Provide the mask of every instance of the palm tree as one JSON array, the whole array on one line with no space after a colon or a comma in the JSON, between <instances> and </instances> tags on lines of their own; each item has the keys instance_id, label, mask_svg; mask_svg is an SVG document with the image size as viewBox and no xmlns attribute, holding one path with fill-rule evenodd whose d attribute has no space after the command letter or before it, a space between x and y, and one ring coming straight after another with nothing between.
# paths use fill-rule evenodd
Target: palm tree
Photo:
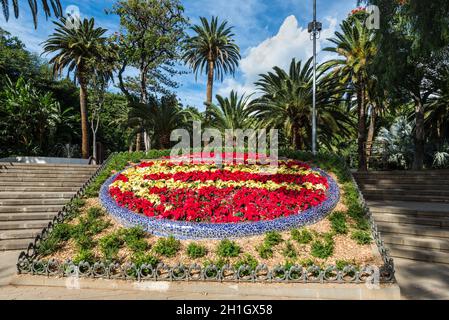
<instances>
[{"instance_id":1,"label":"palm tree","mask_svg":"<svg viewBox=\"0 0 449 320\"><path fill-rule=\"evenodd\" d=\"M227 129L246 129L253 128L255 124L255 118L251 114L250 109L254 102L250 100L251 96L247 96L243 95L239 98L237 92L231 91L230 96L225 98L219 95L215 96L218 102L218 105L211 105L209 112L209 116L211 119L211 125L223 132Z\"/></svg>"},{"instance_id":2,"label":"palm tree","mask_svg":"<svg viewBox=\"0 0 449 320\"><path fill-rule=\"evenodd\" d=\"M233 39L232 27L227 27L227 22L225 21L219 24L218 17L212 17L210 23L206 18L201 17L201 25L196 25L191 28L196 34L186 39L185 48L185 52L182 59L193 69L196 77L204 72L207 74L207 96L206 105L207 109L212 103L213 91L213 85L214 79L223 81L223 75L229 73L234 74L241 58L239 48L235 43Z\"/></svg>"},{"instance_id":3,"label":"palm tree","mask_svg":"<svg viewBox=\"0 0 449 320\"><path fill-rule=\"evenodd\" d=\"M187 120L190 112L185 109L182 109L176 97L172 95L167 95L158 100L155 96L149 98L149 103L145 104L136 102L130 105L130 111L128 117L128 125L134 129L134 133L141 132L142 130L146 130L152 138L155 148L160 149L165 149L170 147L170 135L173 130L187 126Z\"/></svg>"},{"instance_id":4,"label":"palm tree","mask_svg":"<svg viewBox=\"0 0 449 320\"><path fill-rule=\"evenodd\" d=\"M93 18L83 20L78 27L72 27L70 28L66 26L66 19L54 22L56 26L55 31L44 44L44 53L56 53L50 60L55 74L61 74L66 67L68 72L74 72L76 78L80 86L80 105L82 138L82 154L83 158L89 158L89 137L87 107L87 90L89 75L92 71L92 60L98 59L102 59L106 40L103 36L107 30L102 28L95 28L95 22Z\"/></svg>"},{"instance_id":5,"label":"palm tree","mask_svg":"<svg viewBox=\"0 0 449 320\"><path fill-rule=\"evenodd\" d=\"M260 80L256 84L263 94L257 101L251 109L259 120L267 127L282 129L296 150L304 150L310 146L312 127L311 129L313 80L312 58L304 64L293 59L288 72L278 67L273 68L274 72L262 75ZM336 85L332 78L326 77L319 73L318 78L317 102L318 108L318 135L323 144L329 146L331 142L338 133L344 136L349 134L348 124L350 123L349 119L339 106L339 100L338 93L335 89Z\"/></svg>"},{"instance_id":6,"label":"palm tree","mask_svg":"<svg viewBox=\"0 0 449 320\"><path fill-rule=\"evenodd\" d=\"M56 17L62 17L62 7L59 0L41 0L43 10L47 18L51 16L52 10ZM31 11L35 28L37 28L37 17L38 9L37 4L35 0L28 1ZM0 0L0 4L2 5L3 13L5 20L8 21L10 15L9 0ZM13 0L12 2L14 13L16 20L19 16L19 5L18 0Z\"/></svg>"},{"instance_id":7,"label":"palm tree","mask_svg":"<svg viewBox=\"0 0 449 320\"><path fill-rule=\"evenodd\" d=\"M355 92L357 101L358 125L358 146L359 170L363 171L367 171L367 160L365 148L367 133L366 127L367 115L366 109L368 77L369 79L368 69L376 54L377 50L374 40L374 33L366 28L364 24L358 19L344 20L341 25L342 33L335 31L335 38L328 39L336 46L323 49L335 53L343 57L342 59L336 59L329 61L325 64L325 68L333 68L333 75L340 78L342 83L349 88L351 93Z\"/></svg>"}]
</instances>

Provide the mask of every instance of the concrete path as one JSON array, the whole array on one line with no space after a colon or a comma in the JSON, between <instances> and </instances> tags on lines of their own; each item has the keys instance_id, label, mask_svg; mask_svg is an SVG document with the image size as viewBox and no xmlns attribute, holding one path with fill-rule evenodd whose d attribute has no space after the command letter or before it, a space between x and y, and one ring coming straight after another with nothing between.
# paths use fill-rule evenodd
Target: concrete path
<instances>
[{"instance_id":1,"label":"concrete path","mask_svg":"<svg viewBox=\"0 0 449 320\"><path fill-rule=\"evenodd\" d=\"M18 258L19 255L21 251L2 251L4 252L0 252L0 291L2 286L6 286L10 283L12 278L16 273L17 272L16 265Z\"/></svg>"},{"instance_id":2,"label":"concrete path","mask_svg":"<svg viewBox=\"0 0 449 320\"><path fill-rule=\"evenodd\" d=\"M446 264L430 263L399 258L394 258L396 273L396 277L401 290L402 299L412 299L416 300L433 299L445 300L449 299L449 265Z\"/></svg>"}]
</instances>

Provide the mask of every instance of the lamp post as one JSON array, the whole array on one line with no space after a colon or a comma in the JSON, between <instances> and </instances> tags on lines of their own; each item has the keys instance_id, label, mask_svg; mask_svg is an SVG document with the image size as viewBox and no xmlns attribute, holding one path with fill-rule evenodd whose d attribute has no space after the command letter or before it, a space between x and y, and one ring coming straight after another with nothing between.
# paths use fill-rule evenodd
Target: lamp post
<instances>
[{"instance_id":1,"label":"lamp post","mask_svg":"<svg viewBox=\"0 0 449 320\"><path fill-rule=\"evenodd\" d=\"M317 121L316 98L316 55L317 57L316 48L316 43L322 29L322 23L316 20L316 0L313 0L313 21L308 24L308 31L311 35L311 39L313 40L313 101L312 124L312 151L313 155L317 155Z\"/></svg>"}]
</instances>

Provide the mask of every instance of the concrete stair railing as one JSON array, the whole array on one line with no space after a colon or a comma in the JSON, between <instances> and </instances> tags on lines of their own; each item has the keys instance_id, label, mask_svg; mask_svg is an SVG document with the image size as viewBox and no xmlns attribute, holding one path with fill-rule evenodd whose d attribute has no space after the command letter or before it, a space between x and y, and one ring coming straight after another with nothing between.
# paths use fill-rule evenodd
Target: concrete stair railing
<instances>
[{"instance_id":1,"label":"concrete stair railing","mask_svg":"<svg viewBox=\"0 0 449 320\"><path fill-rule=\"evenodd\" d=\"M75 164L32 164L0 162L0 250L20 250L25 249L62 208L78 191L83 185L97 170L98 166Z\"/></svg>"}]
</instances>

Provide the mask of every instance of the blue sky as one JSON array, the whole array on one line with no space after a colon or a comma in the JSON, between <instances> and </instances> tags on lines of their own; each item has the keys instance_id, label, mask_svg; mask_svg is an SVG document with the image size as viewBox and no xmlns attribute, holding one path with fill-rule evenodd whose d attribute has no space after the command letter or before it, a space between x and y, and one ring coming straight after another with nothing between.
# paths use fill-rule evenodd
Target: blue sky
<instances>
[{"instance_id":1,"label":"blue sky","mask_svg":"<svg viewBox=\"0 0 449 320\"><path fill-rule=\"evenodd\" d=\"M292 58L306 59L312 55L312 43L307 32L307 24L312 18L312 0L184 0L185 13L192 23L197 23L200 16L209 17L216 14L222 19L226 19L234 28L237 43L240 47L242 55L242 60L234 78L230 76L225 78L223 83L217 82L214 87L214 94L226 95L232 90L249 94L255 92L254 83L259 74L270 70L273 66L277 65L286 68L290 63ZM27 0L19 0L21 8L20 19L11 18L8 24L0 14L0 26L20 38L30 50L41 54L41 44L53 30L53 25L50 20L46 21L44 16L40 14L38 29L34 30ZM319 49L326 47L328 42L324 39L331 37L340 23L356 5L356 0L317 0L318 19L323 22L323 31L319 44ZM60 0L65 10L69 5L76 5L79 9L82 17L94 17L98 25L108 29L112 32L119 30L119 24L116 16L106 14L105 9L111 8L114 0L76 0ZM176 91L184 105L192 105L202 109L206 91L206 77L199 77L196 82L193 74L182 75L178 80L182 86ZM319 61L328 58L328 53L320 52Z\"/></svg>"}]
</instances>

